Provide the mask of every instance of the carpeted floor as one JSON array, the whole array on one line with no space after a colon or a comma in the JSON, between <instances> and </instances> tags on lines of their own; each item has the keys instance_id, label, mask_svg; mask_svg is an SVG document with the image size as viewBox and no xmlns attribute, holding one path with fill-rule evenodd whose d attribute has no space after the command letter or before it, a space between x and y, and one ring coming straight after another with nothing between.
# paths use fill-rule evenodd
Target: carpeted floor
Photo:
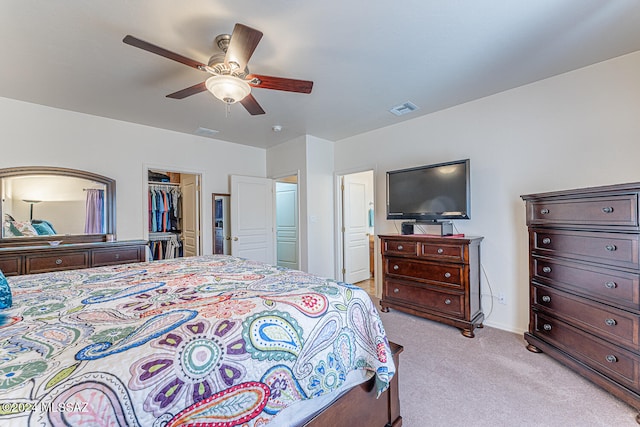
<instances>
[{"instance_id":1,"label":"carpeted floor","mask_svg":"<svg viewBox=\"0 0 640 427\"><path fill-rule=\"evenodd\" d=\"M510 426L556 426L560 427L579 426L639 426L635 421L637 411L544 354L536 354L526 350L524 340L520 335L488 327L476 330L476 337L472 339L463 337L456 328L392 310L388 313L380 313L389 339L404 346L400 359L399 386L403 427Z\"/></svg>"}]
</instances>

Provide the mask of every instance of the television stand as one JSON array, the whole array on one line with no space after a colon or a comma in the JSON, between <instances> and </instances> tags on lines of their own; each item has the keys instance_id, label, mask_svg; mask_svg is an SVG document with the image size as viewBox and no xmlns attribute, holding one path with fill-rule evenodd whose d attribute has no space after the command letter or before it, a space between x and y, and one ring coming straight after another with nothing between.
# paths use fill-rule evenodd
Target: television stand
<instances>
[{"instance_id":1,"label":"television stand","mask_svg":"<svg viewBox=\"0 0 640 427\"><path fill-rule=\"evenodd\" d=\"M474 328L481 328L484 320L480 299L480 243L483 237L467 237L463 238L420 235L380 235L383 261L382 273L383 291L380 303L383 312L387 312L391 308L459 328L465 337L474 338Z\"/></svg>"}]
</instances>

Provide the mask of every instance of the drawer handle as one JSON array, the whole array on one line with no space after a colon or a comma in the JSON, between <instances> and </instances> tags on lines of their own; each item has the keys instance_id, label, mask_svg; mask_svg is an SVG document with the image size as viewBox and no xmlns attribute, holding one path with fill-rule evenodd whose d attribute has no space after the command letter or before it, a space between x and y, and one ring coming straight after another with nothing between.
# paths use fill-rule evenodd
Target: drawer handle
<instances>
[{"instance_id":1,"label":"drawer handle","mask_svg":"<svg viewBox=\"0 0 640 427\"><path fill-rule=\"evenodd\" d=\"M550 209L544 208L540 210L540 213L544 215L549 213L550 211L548 210Z\"/></svg>"},{"instance_id":2,"label":"drawer handle","mask_svg":"<svg viewBox=\"0 0 640 427\"><path fill-rule=\"evenodd\" d=\"M614 326L618 323L617 322L615 319L609 318L605 320L605 324L609 326Z\"/></svg>"},{"instance_id":3,"label":"drawer handle","mask_svg":"<svg viewBox=\"0 0 640 427\"><path fill-rule=\"evenodd\" d=\"M451 273L447 272L444 274L445 279L446 278L450 278L451 277Z\"/></svg>"},{"instance_id":4,"label":"drawer handle","mask_svg":"<svg viewBox=\"0 0 640 427\"><path fill-rule=\"evenodd\" d=\"M451 304L451 300L447 298L447 300L446 298L444 302L446 305L450 305Z\"/></svg>"},{"instance_id":5,"label":"drawer handle","mask_svg":"<svg viewBox=\"0 0 640 427\"><path fill-rule=\"evenodd\" d=\"M614 363L618 361L617 357L613 355L607 355L606 357L606 361L610 363Z\"/></svg>"},{"instance_id":6,"label":"drawer handle","mask_svg":"<svg viewBox=\"0 0 640 427\"><path fill-rule=\"evenodd\" d=\"M617 249L616 245L610 244L608 245L606 245L605 248L607 251L613 252L611 251L616 251Z\"/></svg>"},{"instance_id":7,"label":"drawer handle","mask_svg":"<svg viewBox=\"0 0 640 427\"><path fill-rule=\"evenodd\" d=\"M543 295L545 296L542 296L542 301L546 303L549 303L551 301L551 297L547 295Z\"/></svg>"},{"instance_id":8,"label":"drawer handle","mask_svg":"<svg viewBox=\"0 0 640 427\"><path fill-rule=\"evenodd\" d=\"M545 237L544 239L543 237L542 243L546 245L550 244L551 243L551 239L547 237Z\"/></svg>"},{"instance_id":9,"label":"drawer handle","mask_svg":"<svg viewBox=\"0 0 640 427\"><path fill-rule=\"evenodd\" d=\"M399 289L397 288L395 288L393 292L395 293L399 293Z\"/></svg>"},{"instance_id":10,"label":"drawer handle","mask_svg":"<svg viewBox=\"0 0 640 427\"><path fill-rule=\"evenodd\" d=\"M551 267L548 266L544 266L542 269L543 272L546 273L550 273L552 271Z\"/></svg>"},{"instance_id":11,"label":"drawer handle","mask_svg":"<svg viewBox=\"0 0 640 427\"><path fill-rule=\"evenodd\" d=\"M437 251L438 254L441 254L445 251L441 248L438 248Z\"/></svg>"},{"instance_id":12,"label":"drawer handle","mask_svg":"<svg viewBox=\"0 0 640 427\"><path fill-rule=\"evenodd\" d=\"M55 264L57 265L61 265L63 263L62 259L56 259Z\"/></svg>"},{"instance_id":13,"label":"drawer handle","mask_svg":"<svg viewBox=\"0 0 640 427\"><path fill-rule=\"evenodd\" d=\"M398 269L399 271L399 266L398 265L394 265L393 268L393 270L397 271Z\"/></svg>"},{"instance_id":14,"label":"drawer handle","mask_svg":"<svg viewBox=\"0 0 640 427\"><path fill-rule=\"evenodd\" d=\"M115 259L119 259L120 258L120 254L115 254Z\"/></svg>"},{"instance_id":15,"label":"drawer handle","mask_svg":"<svg viewBox=\"0 0 640 427\"><path fill-rule=\"evenodd\" d=\"M614 210L614 208L612 207L603 207L602 209L603 213L612 213Z\"/></svg>"},{"instance_id":16,"label":"drawer handle","mask_svg":"<svg viewBox=\"0 0 640 427\"><path fill-rule=\"evenodd\" d=\"M400 252L401 251L404 249L403 245L398 245L397 248Z\"/></svg>"},{"instance_id":17,"label":"drawer handle","mask_svg":"<svg viewBox=\"0 0 640 427\"><path fill-rule=\"evenodd\" d=\"M544 323L543 328L546 331L550 331L552 328L553 327L549 324L545 324Z\"/></svg>"},{"instance_id":18,"label":"drawer handle","mask_svg":"<svg viewBox=\"0 0 640 427\"><path fill-rule=\"evenodd\" d=\"M609 289L615 289L617 286L618 285L614 282L610 281L605 283L605 287Z\"/></svg>"}]
</instances>

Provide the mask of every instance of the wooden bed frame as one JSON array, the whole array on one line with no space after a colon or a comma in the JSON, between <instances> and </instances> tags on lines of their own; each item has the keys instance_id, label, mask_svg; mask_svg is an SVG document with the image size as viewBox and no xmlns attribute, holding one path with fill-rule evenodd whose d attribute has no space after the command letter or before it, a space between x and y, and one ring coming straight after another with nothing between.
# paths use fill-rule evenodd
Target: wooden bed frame
<instances>
[{"instance_id":1,"label":"wooden bed frame","mask_svg":"<svg viewBox=\"0 0 640 427\"><path fill-rule=\"evenodd\" d=\"M375 382L374 376L368 381L353 388L305 424L303 427L324 427L328 426L339 427L369 426L374 427L402 427L402 418L400 414L400 406L398 390L399 355L403 350L403 346L390 342L391 349L396 369L396 373L392 379L389 387L380 397L376 399Z\"/></svg>"}]
</instances>

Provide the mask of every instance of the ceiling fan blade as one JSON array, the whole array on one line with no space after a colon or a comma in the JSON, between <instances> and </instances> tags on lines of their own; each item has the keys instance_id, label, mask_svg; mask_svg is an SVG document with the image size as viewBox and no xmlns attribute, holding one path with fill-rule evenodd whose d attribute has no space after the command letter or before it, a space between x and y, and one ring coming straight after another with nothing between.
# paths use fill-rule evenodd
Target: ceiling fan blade
<instances>
[{"instance_id":1,"label":"ceiling fan blade","mask_svg":"<svg viewBox=\"0 0 640 427\"><path fill-rule=\"evenodd\" d=\"M201 70L205 67L205 64L199 62L183 56L137 38L127 34L123 40L123 42L130 45L167 58L191 67Z\"/></svg>"},{"instance_id":2,"label":"ceiling fan blade","mask_svg":"<svg viewBox=\"0 0 640 427\"><path fill-rule=\"evenodd\" d=\"M178 99L183 99L187 97L207 90L205 83L206 82L202 82L197 84L179 91L166 95L167 98Z\"/></svg>"},{"instance_id":3,"label":"ceiling fan blade","mask_svg":"<svg viewBox=\"0 0 640 427\"><path fill-rule=\"evenodd\" d=\"M312 92L313 83L312 81L300 80L285 78L260 75L254 74L250 74L246 78L250 86L258 88L270 89L308 94ZM257 83L251 82L255 79L259 80Z\"/></svg>"},{"instance_id":4,"label":"ceiling fan blade","mask_svg":"<svg viewBox=\"0 0 640 427\"><path fill-rule=\"evenodd\" d=\"M244 70L249 60L262 37L263 33L250 27L246 26L242 24L236 23L228 46L225 58L225 63L236 62L239 66L240 70Z\"/></svg>"},{"instance_id":5,"label":"ceiling fan blade","mask_svg":"<svg viewBox=\"0 0 640 427\"><path fill-rule=\"evenodd\" d=\"M239 101L251 115L258 115L265 114L265 112L255 99L252 94L248 94L246 97Z\"/></svg>"}]
</instances>

